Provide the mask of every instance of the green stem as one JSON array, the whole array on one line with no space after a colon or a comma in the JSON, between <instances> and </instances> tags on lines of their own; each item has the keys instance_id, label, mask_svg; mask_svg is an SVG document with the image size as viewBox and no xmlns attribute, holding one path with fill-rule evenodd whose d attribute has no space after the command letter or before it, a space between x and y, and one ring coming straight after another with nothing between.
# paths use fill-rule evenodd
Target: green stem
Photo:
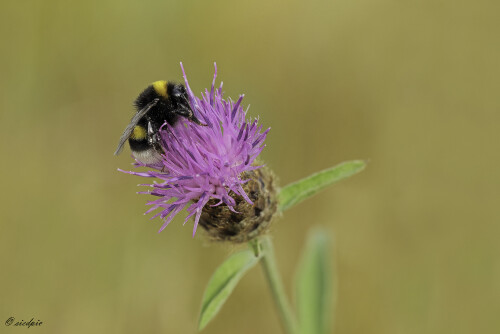
<instances>
[{"instance_id":1,"label":"green stem","mask_svg":"<svg viewBox=\"0 0 500 334\"><path fill-rule=\"evenodd\" d=\"M261 247L263 252L263 256L260 262L268 282L275 302L281 319L282 324L287 334L297 334L297 324L296 320L286 296L283 284L277 268L273 245L270 237L266 236L261 239Z\"/></svg>"}]
</instances>

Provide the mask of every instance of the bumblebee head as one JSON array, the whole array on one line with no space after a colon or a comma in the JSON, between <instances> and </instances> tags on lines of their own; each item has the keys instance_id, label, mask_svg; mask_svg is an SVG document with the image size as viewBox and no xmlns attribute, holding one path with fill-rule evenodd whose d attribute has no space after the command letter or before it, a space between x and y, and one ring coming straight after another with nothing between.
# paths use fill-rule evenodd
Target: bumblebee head
<instances>
[{"instance_id":1,"label":"bumblebee head","mask_svg":"<svg viewBox=\"0 0 500 334\"><path fill-rule=\"evenodd\" d=\"M187 101L188 96L187 93L185 86L181 84L168 82L167 87L167 92L169 97L173 100L181 102L182 101Z\"/></svg>"}]
</instances>

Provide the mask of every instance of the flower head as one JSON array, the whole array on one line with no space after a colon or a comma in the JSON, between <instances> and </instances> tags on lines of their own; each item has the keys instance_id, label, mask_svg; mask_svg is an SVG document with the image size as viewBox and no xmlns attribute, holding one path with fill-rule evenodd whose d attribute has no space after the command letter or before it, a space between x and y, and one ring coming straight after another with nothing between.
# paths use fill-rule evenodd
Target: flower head
<instances>
[{"instance_id":1,"label":"flower head","mask_svg":"<svg viewBox=\"0 0 500 334\"><path fill-rule=\"evenodd\" d=\"M163 151L161 162L154 165L146 165L136 160L136 165L151 168L146 172L126 172L137 176L156 178L161 181L150 184L142 184L153 189L139 193L150 194L159 198L146 203L152 207L146 213L159 210L152 218L159 217L165 221L160 230L161 232L182 209L186 208L188 212L184 224L194 215L193 237L194 236L204 208L207 206L205 227L211 224L210 219L221 215L212 211L219 207L224 207L225 212L233 215L244 214L243 201L249 207L255 207L258 197L255 193L257 188L261 189L254 179L260 177L256 170L263 166L256 166L256 159L265 147L264 141L270 129L262 131L262 125L258 125L258 119L251 120L246 118L247 111L241 105L243 94L235 101L223 99L222 82L218 89L214 87L217 74L216 65L210 92L206 89L200 98L195 96L190 87L181 62L182 70L190 106L197 118L207 125L202 126L181 118L173 126L165 122L160 131L160 143ZM260 214L261 208L255 209ZM268 187L267 191L275 187Z\"/></svg>"}]
</instances>

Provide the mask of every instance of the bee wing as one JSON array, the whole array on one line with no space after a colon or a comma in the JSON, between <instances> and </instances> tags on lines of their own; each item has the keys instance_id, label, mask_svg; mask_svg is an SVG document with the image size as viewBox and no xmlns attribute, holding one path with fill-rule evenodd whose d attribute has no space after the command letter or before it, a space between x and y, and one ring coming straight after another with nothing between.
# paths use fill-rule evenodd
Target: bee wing
<instances>
[{"instance_id":1,"label":"bee wing","mask_svg":"<svg viewBox=\"0 0 500 334\"><path fill-rule=\"evenodd\" d=\"M117 148L114 154L114 155L118 155L121 151L125 142L128 140L132 133L135 127L141 118L145 116L150 109L159 101L159 99L155 99L147 105L136 113L131 120L131 121L124 131L121 137Z\"/></svg>"}]
</instances>

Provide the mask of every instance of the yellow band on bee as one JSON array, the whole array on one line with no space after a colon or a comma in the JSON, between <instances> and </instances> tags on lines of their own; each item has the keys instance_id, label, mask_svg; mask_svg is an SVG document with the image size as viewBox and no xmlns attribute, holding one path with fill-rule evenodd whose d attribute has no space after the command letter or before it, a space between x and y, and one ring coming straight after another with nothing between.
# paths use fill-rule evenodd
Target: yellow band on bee
<instances>
[{"instance_id":1,"label":"yellow band on bee","mask_svg":"<svg viewBox=\"0 0 500 334\"><path fill-rule=\"evenodd\" d=\"M153 87L157 94L158 94L163 97L167 98L167 81L163 80L159 80L161 81L156 81L152 83Z\"/></svg>"},{"instance_id":2,"label":"yellow band on bee","mask_svg":"<svg viewBox=\"0 0 500 334\"><path fill-rule=\"evenodd\" d=\"M137 140L145 139L147 133L145 128L141 126L137 125L138 126L135 126L131 135L130 138Z\"/></svg>"}]
</instances>

